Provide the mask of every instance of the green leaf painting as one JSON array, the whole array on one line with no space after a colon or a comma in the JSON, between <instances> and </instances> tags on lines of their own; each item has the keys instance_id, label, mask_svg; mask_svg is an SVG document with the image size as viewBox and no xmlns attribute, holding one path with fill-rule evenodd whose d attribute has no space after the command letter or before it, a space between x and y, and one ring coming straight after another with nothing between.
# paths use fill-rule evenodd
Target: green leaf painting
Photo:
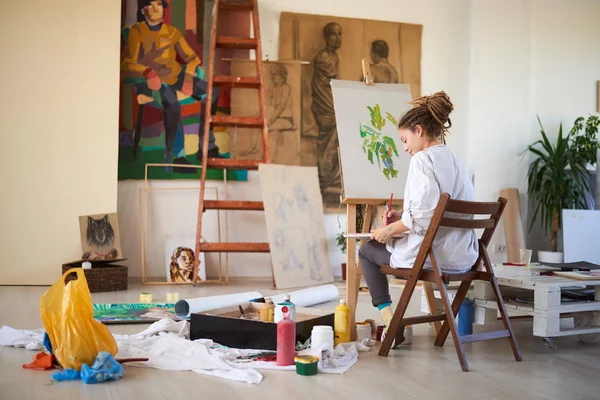
<instances>
[{"instance_id":1,"label":"green leaf painting","mask_svg":"<svg viewBox=\"0 0 600 400\"><path fill-rule=\"evenodd\" d=\"M399 155L394 139L383 134L382 130L388 120L393 126L397 126L397 120L388 112L385 113L385 119L382 115L380 105L376 103L375 107L367 106L370 116L370 126L367 124L359 124L359 132L363 142L362 149L371 164L375 164L375 158L377 161L377 165L387 180L398 177L398 171L394 167L394 163L393 156L398 157Z\"/></svg>"}]
</instances>

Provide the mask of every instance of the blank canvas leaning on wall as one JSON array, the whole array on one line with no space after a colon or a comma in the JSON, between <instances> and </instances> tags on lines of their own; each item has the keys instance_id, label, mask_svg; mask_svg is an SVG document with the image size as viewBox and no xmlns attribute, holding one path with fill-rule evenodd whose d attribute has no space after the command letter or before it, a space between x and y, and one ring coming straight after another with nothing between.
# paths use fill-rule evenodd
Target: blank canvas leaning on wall
<instances>
[{"instance_id":1,"label":"blank canvas leaning on wall","mask_svg":"<svg viewBox=\"0 0 600 400\"><path fill-rule=\"evenodd\" d=\"M347 199L386 199L393 192L395 198L403 198L410 157L404 150L397 128L398 119L412 107L407 103L411 100L410 86L402 84L376 84L368 86L360 82L331 80L338 133L343 181L343 197Z\"/></svg>"},{"instance_id":2,"label":"blank canvas leaning on wall","mask_svg":"<svg viewBox=\"0 0 600 400\"><path fill-rule=\"evenodd\" d=\"M319 189L317 167L286 166L270 164L260 164L259 169L262 195L264 203L265 215L274 275L277 288L282 289L328 283L334 281L329 263L322 201Z\"/></svg>"}]
</instances>

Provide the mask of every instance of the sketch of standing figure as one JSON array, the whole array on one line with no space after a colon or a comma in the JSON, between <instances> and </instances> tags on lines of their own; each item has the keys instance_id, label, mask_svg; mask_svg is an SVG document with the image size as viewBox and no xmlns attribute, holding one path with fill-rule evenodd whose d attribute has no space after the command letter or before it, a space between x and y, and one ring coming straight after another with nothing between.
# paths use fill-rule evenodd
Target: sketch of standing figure
<instances>
[{"instance_id":1,"label":"sketch of standing figure","mask_svg":"<svg viewBox=\"0 0 600 400\"><path fill-rule=\"evenodd\" d=\"M290 85L287 83L288 73L287 67L283 64L278 64L274 63L269 66L269 71L271 80L271 84L268 89L267 94L266 114L269 132L276 137L276 145L272 147L272 159L277 160L279 150L285 147L286 132L292 134L296 127L293 112L292 91Z\"/></svg>"},{"instance_id":2,"label":"sketch of standing figure","mask_svg":"<svg viewBox=\"0 0 600 400\"><path fill-rule=\"evenodd\" d=\"M333 189L339 193L341 189L341 183L337 150L338 146L338 141L332 91L330 85L330 80L339 78L339 60L337 52L342 43L342 29L338 23L330 22L323 27L323 37L325 41L325 47L315 57L313 61L314 70L311 83L312 93L312 103L311 107L319 132L317 144L317 155L319 182L322 193L329 190Z\"/></svg>"},{"instance_id":3,"label":"sketch of standing figure","mask_svg":"<svg viewBox=\"0 0 600 400\"><path fill-rule=\"evenodd\" d=\"M370 63L371 73L375 83L398 83L399 81L398 74L395 68L388 62L389 50L387 42L383 40L376 40L371 43L371 51L370 55L373 63L371 65Z\"/></svg>"}]
</instances>

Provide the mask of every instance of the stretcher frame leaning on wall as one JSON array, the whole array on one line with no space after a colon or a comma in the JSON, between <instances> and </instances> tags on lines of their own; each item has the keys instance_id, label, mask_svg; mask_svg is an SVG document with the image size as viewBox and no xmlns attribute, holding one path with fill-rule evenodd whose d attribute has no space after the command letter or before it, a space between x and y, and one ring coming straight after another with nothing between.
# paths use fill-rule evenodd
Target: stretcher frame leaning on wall
<instances>
[{"instance_id":1,"label":"stretcher frame leaning on wall","mask_svg":"<svg viewBox=\"0 0 600 400\"><path fill-rule=\"evenodd\" d=\"M142 269L142 284L147 285L191 285L193 281L185 282L177 282L150 280L151 278L147 276L147 204L149 192L163 191L199 191L200 188L187 188L183 187L169 188L153 188L149 186L148 179L148 172L150 167L193 168L197 169L202 167L202 165L180 165L156 163L148 163L145 165L144 184L139 190L140 206L141 257ZM223 276L223 269L222 254L218 252L218 278L202 280L197 276L197 283L204 284L224 284L229 283L229 255L225 252L225 273ZM218 242L221 243L221 210L217 210L217 230ZM223 191L225 194L225 201L227 196L227 173L224 169L223 180ZM228 214L225 210L225 242L228 238ZM208 187L205 189L215 192L215 200L219 200L218 188L214 187Z\"/></svg>"}]
</instances>

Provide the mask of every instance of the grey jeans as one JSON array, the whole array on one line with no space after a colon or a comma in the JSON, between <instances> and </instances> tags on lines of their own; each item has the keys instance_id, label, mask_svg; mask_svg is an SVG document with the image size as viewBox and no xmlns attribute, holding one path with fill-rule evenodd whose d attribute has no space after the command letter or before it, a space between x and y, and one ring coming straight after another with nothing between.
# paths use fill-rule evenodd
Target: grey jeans
<instances>
[{"instance_id":1,"label":"grey jeans","mask_svg":"<svg viewBox=\"0 0 600 400\"><path fill-rule=\"evenodd\" d=\"M372 304L376 307L381 304L387 303L391 303L391 300L387 276L381 272L380 267L383 263L389 265L390 261L391 253L387 250L386 245L372 240L360 244L359 253L359 258L364 277L370 292L372 299Z\"/></svg>"}]
</instances>

